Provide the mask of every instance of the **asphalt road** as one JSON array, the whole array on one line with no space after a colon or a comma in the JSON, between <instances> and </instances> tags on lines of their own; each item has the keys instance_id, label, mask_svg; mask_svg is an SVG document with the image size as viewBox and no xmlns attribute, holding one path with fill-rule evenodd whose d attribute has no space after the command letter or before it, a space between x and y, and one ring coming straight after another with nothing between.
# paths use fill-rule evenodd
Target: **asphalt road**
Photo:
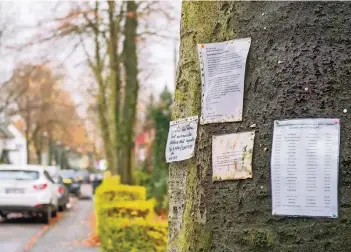
<instances>
[{"instance_id":1,"label":"asphalt road","mask_svg":"<svg viewBox=\"0 0 351 252\"><path fill-rule=\"evenodd\" d=\"M6 222L0 218L0 245L1 251L8 252L23 252L27 244L33 236L41 231L44 226L43 224L39 224L38 221L33 219L19 218L15 216L10 216L14 218L12 218L6 221Z\"/></svg>"},{"instance_id":2,"label":"asphalt road","mask_svg":"<svg viewBox=\"0 0 351 252\"><path fill-rule=\"evenodd\" d=\"M98 248L87 247L83 241L89 237L90 230L88 221L90 216L93 212L93 200L91 199L81 200L73 199L71 208L60 214L48 225L41 224L37 219L31 218L26 218L19 216L13 216L8 220L0 220L0 247L1 252L60 252L64 251L85 252L94 252L98 251Z\"/></svg>"}]
</instances>

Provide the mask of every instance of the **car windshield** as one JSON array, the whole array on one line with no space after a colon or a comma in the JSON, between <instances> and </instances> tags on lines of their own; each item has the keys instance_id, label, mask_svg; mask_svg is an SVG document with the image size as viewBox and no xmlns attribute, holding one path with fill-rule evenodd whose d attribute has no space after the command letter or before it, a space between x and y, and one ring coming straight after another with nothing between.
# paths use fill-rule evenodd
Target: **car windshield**
<instances>
[{"instance_id":1,"label":"car windshield","mask_svg":"<svg viewBox=\"0 0 351 252\"><path fill-rule=\"evenodd\" d=\"M89 173L86 171L78 171L77 174L77 176L85 177L89 176Z\"/></svg>"},{"instance_id":2,"label":"car windshield","mask_svg":"<svg viewBox=\"0 0 351 252\"><path fill-rule=\"evenodd\" d=\"M28 181L35 180L39 179L39 172L35 171L21 170L0 170L0 180L26 180Z\"/></svg>"}]
</instances>

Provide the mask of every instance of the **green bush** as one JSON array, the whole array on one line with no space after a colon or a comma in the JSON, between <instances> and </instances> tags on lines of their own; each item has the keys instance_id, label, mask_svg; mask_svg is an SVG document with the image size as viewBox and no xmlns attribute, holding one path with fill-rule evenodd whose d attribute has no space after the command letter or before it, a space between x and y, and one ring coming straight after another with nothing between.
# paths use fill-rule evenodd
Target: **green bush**
<instances>
[{"instance_id":1,"label":"green bush","mask_svg":"<svg viewBox=\"0 0 351 252\"><path fill-rule=\"evenodd\" d=\"M135 201L123 201L116 203L107 204L99 208L99 215L101 216L112 217L115 219L126 219L124 218L130 219L141 218L145 220L152 220L152 217L154 217L154 211L153 209L155 204L153 200L143 201L145 200L139 200Z\"/></svg>"},{"instance_id":2,"label":"green bush","mask_svg":"<svg viewBox=\"0 0 351 252\"><path fill-rule=\"evenodd\" d=\"M101 250L105 252L157 252L166 251L167 247L167 242L168 232L167 223L153 222L155 215L154 211L155 201L151 200L146 201L146 191L145 187L139 186L131 186L118 184L114 182L111 176L107 181L103 182L101 186L97 188L95 200L95 210L97 218L97 232L99 236Z\"/></svg>"},{"instance_id":3,"label":"green bush","mask_svg":"<svg viewBox=\"0 0 351 252\"><path fill-rule=\"evenodd\" d=\"M148 186L150 184L151 174L152 173L142 170L136 170L134 171L133 172L133 183L137 185Z\"/></svg>"},{"instance_id":4,"label":"green bush","mask_svg":"<svg viewBox=\"0 0 351 252\"><path fill-rule=\"evenodd\" d=\"M102 185L107 186L114 186L120 184L120 177L117 175L113 175L115 176L106 176L103 180Z\"/></svg>"},{"instance_id":5,"label":"green bush","mask_svg":"<svg viewBox=\"0 0 351 252\"><path fill-rule=\"evenodd\" d=\"M102 183L102 185L97 188L96 193L96 201L98 205L104 204L108 204L116 202L125 201L141 200L145 200L146 198L146 191L145 187L139 186L120 185L106 184Z\"/></svg>"},{"instance_id":6,"label":"green bush","mask_svg":"<svg viewBox=\"0 0 351 252\"><path fill-rule=\"evenodd\" d=\"M156 199L155 207L155 211L158 213L168 210L168 196L167 192L168 184L168 172L163 170L159 170L155 169L151 175L149 172L141 170L134 171L133 176L135 184L143 186L146 188L146 199L152 198Z\"/></svg>"},{"instance_id":7,"label":"green bush","mask_svg":"<svg viewBox=\"0 0 351 252\"><path fill-rule=\"evenodd\" d=\"M167 223L150 223L142 219L132 220L124 219L122 220L114 219L113 218L99 227L101 235L100 238L100 247L103 252L162 252L166 251L167 245L167 240L168 232Z\"/></svg>"}]
</instances>

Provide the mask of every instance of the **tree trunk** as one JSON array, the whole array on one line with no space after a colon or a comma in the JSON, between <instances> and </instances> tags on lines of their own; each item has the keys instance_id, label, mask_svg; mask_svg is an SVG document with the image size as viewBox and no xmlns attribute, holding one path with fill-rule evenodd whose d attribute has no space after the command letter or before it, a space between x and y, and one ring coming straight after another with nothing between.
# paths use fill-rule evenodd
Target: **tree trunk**
<instances>
[{"instance_id":1,"label":"tree trunk","mask_svg":"<svg viewBox=\"0 0 351 252\"><path fill-rule=\"evenodd\" d=\"M109 97L109 106L110 127L109 129L111 133L111 148L113 148L113 152L115 160L116 172L121 174L121 168L119 164L120 155L121 123L122 119L120 115L121 99L121 80L120 61L119 48L121 31L120 30L121 13L116 14L116 3L113 1L108 1L109 30L109 42L108 46L109 68L109 78L108 83L110 92Z\"/></svg>"},{"instance_id":2,"label":"tree trunk","mask_svg":"<svg viewBox=\"0 0 351 252\"><path fill-rule=\"evenodd\" d=\"M26 145L27 159L27 164L30 164L30 145L27 139L26 141Z\"/></svg>"},{"instance_id":3,"label":"tree trunk","mask_svg":"<svg viewBox=\"0 0 351 252\"><path fill-rule=\"evenodd\" d=\"M34 140L33 141L36 155L37 157L37 164L42 164L42 156L41 158L42 150L42 137L40 132L38 132L33 136Z\"/></svg>"},{"instance_id":4,"label":"tree trunk","mask_svg":"<svg viewBox=\"0 0 351 252\"><path fill-rule=\"evenodd\" d=\"M27 109L24 117L25 121L25 134L26 142L27 160L27 164L29 164L31 163L30 152L30 135L31 119L30 110L28 109L29 105L28 96L25 97L26 105L26 109Z\"/></svg>"},{"instance_id":5,"label":"tree trunk","mask_svg":"<svg viewBox=\"0 0 351 252\"><path fill-rule=\"evenodd\" d=\"M350 234L351 211L350 190L351 173L349 167L351 160L350 150L351 140L348 133L351 127L350 113L342 113L345 108L350 110L351 89L347 85L350 81L351 4L346 2L184 2L182 12L180 58L178 69L173 119L196 115L200 115L201 97L200 74L196 43L222 42L230 39L251 37L252 41L246 68L243 122L199 125L197 142L194 158L186 161L173 163L170 167L169 184L170 202L169 223L169 251L348 251L351 245ZM339 171L340 215L339 219L279 217L271 216L270 160L274 119L305 118L341 118L341 134ZM212 135L249 131L252 124L257 124L253 161L253 178L248 180L212 182Z\"/></svg>"},{"instance_id":6,"label":"tree trunk","mask_svg":"<svg viewBox=\"0 0 351 252\"><path fill-rule=\"evenodd\" d=\"M108 167L113 173L116 172L115 165L115 161L114 156L112 150L114 149L111 147L110 140L110 136L108 127L108 123L105 115L106 111L106 107L104 103L99 99L98 104L99 102L98 106L99 112L98 111L99 116L99 120L100 128L104 146L104 150L106 158L108 162Z\"/></svg>"},{"instance_id":7,"label":"tree trunk","mask_svg":"<svg viewBox=\"0 0 351 252\"><path fill-rule=\"evenodd\" d=\"M31 163L30 154L30 146L29 135L29 131L26 127L25 133L26 141L26 146L27 158L26 162L27 160L27 164L30 164Z\"/></svg>"},{"instance_id":8,"label":"tree trunk","mask_svg":"<svg viewBox=\"0 0 351 252\"><path fill-rule=\"evenodd\" d=\"M103 142L104 146L104 150L108 165L109 170L113 173L117 173L116 164L116 156L114 155L112 139L109 124L109 108L106 96L107 96L107 85L104 79L103 74L104 63L101 56L100 29L99 7L99 1L95 1L95 17L93 26L94 36L94 62L87 60L93 72L98 85L98 108L99 124L101 132Z\"/></svg>"},{"instance_id":9,"label":"tree trunk","mask_svg":"<svg viewBox=\"0 0 351 252\"><path fill-rule=\"evenodd\" d=\"M123 109L124 121L124 134L123 138L124 142L123 144L125 164L122 168L124 170L122 179L122 183L131 184L132 182L132 154L134 146L133 143L134 128L136 117L136 112L137 96L139 87L138 78L137 80L138 72L137 47L136 45L137 41L137 28L138 24L137 19L137 5L135 1L127 1L127 16L124 29L124 34L125 38L123 48L123 60L125 68L126 78L125 96Z\"/></svg>"},{"instance_id":10,"label":"tree trunk","mask_svg":"<svg viewBox=\"0 0 351 252\"><path fill-rule=\"evenodd\" d=\"M49 131L48 146L48 164L51 165L52 165L53 161L52 159L53 151L53 142L51 134L51 131Z\"/></svg>"}]
</instances>

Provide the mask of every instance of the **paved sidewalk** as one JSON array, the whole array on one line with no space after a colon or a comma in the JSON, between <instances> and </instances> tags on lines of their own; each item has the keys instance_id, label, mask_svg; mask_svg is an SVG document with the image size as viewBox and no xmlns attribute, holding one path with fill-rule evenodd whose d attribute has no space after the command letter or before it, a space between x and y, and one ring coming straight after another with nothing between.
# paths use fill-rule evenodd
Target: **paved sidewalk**
<instances>
[{"instance_id":1,"label":"paved sidewalk","mask_svg":"<svg viewBox=\"0 0 351 252\"><path fill-rule=\"evenodd\" d=\"M88 247L82 244L84 240L88 238L91 231L89 227L89 217L93 211L93 199L87 200L80 200L74 204L72 208L65 213L58 222L53 225L43 236L38 239L32 248L27 251L34 252L60 252L64 251L85 252L95 252L99 251L99 248L93 247Z\"/></svg>"}]
</instances>

